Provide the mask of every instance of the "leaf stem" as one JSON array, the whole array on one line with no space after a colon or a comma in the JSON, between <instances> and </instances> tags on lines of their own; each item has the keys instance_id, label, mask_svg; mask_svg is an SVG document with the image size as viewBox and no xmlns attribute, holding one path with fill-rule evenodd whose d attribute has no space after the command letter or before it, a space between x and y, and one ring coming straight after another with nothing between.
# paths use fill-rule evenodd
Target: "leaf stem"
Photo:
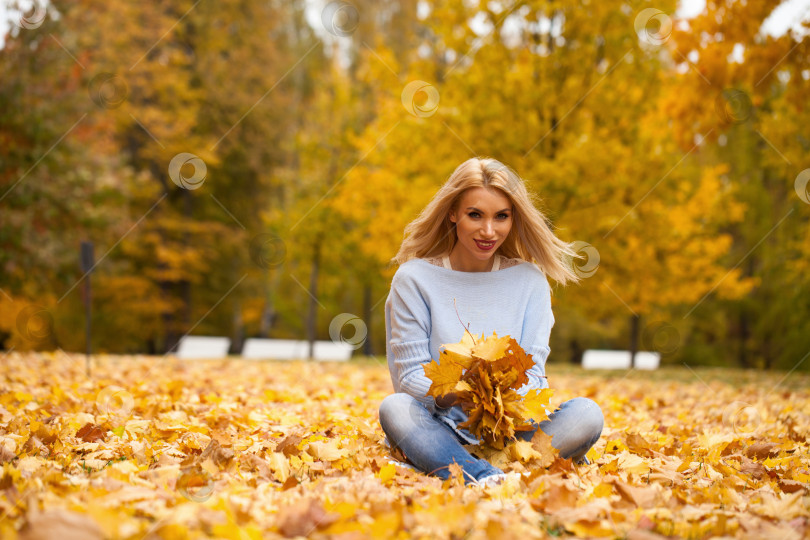
<instances>
[{"instance_id":1,"label":"leaf stem","mask_svg":"<svg viewBox=\"0 0 810 540\"><path fill-rule=\"evenodd\" d=\"M463 321L462 321L458 312L458 309L456 305L456 299L454 298L453 300L456 313L460 323L465 330L466 333L468 333L473 341L473 343L477 345L475 338L471 332L469 331L468 327L470 323L468 323L467 327L465 327Z\"/></svg>"}]
</instances>

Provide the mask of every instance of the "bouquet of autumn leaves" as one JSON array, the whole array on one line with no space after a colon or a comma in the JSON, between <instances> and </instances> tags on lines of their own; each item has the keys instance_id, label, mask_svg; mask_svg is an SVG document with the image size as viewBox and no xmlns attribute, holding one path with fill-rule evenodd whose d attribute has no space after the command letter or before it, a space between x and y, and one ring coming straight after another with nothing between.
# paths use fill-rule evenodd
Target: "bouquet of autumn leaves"
<instances>
[{"instance_id":1,"label":"bouquet of autumn leaves","mask_svg":"<svg viewBox=\"0 0 810 540\"><path fill-rule=\"evenodd\" d=\"M516 391L529 381L527 371L533 366L532 355L527 354L511 336L498 337L496 333L484 340L483 332L479 337L466 331L460 342L442 345L439 362L433 360L424 366L425 374L432 382L427 394L436 398L451 393L456 393L468 420L458 425L496 449L502 450L510 439L515 439L515 432L533 429L529 419L539 422L548 418L545 408L553 391L549 389L531 390L523 397Z\"/></svg>"}]
</instances>

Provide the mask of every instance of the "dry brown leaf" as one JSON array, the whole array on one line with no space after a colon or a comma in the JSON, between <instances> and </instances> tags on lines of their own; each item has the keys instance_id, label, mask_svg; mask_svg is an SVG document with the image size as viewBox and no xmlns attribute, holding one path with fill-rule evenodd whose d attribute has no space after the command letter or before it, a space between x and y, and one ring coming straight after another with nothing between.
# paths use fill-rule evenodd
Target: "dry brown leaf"
<instances>
[{"instance_id":1,"label":"dry brown leaf","mask_svg":"<svg viewBox=\"0 0 810 540\"><path fill-rule=\"evenodd\" d=\"M300 453L301 450L297 446L303 439L300 435L293 434L286 437L281 441L278 444L275 449L276 452L282 452L286 456L296 455Z\"/></svg>"},{"instance_id":2,"label":"dry brown leaf","mask_svg":"<svg viewBox=\"0 0 810 540\"><path fill-rule=\"evenodd\" d=\"M552 436L550 436L541 430L539 428L534 435L531 442L533 449L542 456L537 464L540 467L549 467L554 461L559 454L552 444Z\"/></svg>"},{"instance_id":3,"label":"dry brown leaf","mask_svg":"<svg viewBox=\"0 0 810 540\"><path fill-rule=\"evenodd\" d=\"M611 482L615 486L616 490L624 499L638 507L645 508L649 508L654 506L658 500L659 496L658 492L653 486L633 486L614 477L607 477L605 482Z\"/></svg>"},{"instance_id":4,"label":"dry brown leaf","mask_svg":"<svg viewBox=\"0 0 810 540\"><path fill-rule=\"evenodd\" d=\"M627 540L665 540L669 537L652 532L652 531L639 528L630 531L627 535Z\"/></svg>"},{"instance_id":5,"label":"dry brown leaf","mask_svg":"<svg viewBox=\"0 0 810 540\"><path fill-rule=\"evenodd\" d=\"M761 463L757 462L751 460L746 457L744 457L740 465L740 471L745 474L750 476L756 479L760 479L767 476L767 470Z\"/></svg>"},{"instance_id":6,"label":"dry brown leaf","mask_svg":"<svg viewBox=\"0 0 810 540\"><path fill-rule=\"evenodd\" d=\"M312 497L311 499L301 501L280 511L278 516L279 524L279 531L286 537L307 536L317 530L328 526L339 519L339 515L330 512L326 512L321 501Z\"/></svg>"},{"instance_id":7,"label":"dry brown leaf","mask_svg":"<svg viewBox=\"0 0 810 540\"><path fill-rule=\"evenodd\" d=\"M299 481L293 476L289 476L284 482L281 489L284 491L291 489L299 485Z\"/></svg>"},{"instance_id":8,"label":"dry brown leaf","mask_svg":"<svg viewBox=\"0 0 810 540\"><path fill-rule=\"evenodd\" d=\"M268 480L272 478L273 474L270 468L265 460L255 454L248 454L247 459L252 468L251 470L256 471L261 478Z\"/></svg>"},{"instance_id":9,"label":"dry brown leaf","mask_svg":"<svg viewBox=\"0 0 810 540\"><path fill-rule=\"evenodd\" d=\"M5 446L0 443L0 464L10 461L16 457L16 454Z\"/></svg>"},{"instance_id":10,"label":"dry brown leaf","mask_svg":"<svg viewBox=\"0 0 810 540\"><path fill-rule=\"evenodd\" d=\"M570 486L568 482L560 478L551 477L544 481L548 483L548 485L540 498L533 499L529 501L532 507L542 512L547 513L557 512L563 509L576 507L580 491Z\"/></svg>"},{"instance_id":11,"label":"dry brown leaf","mask_svg":"<svg viewBox=\"0 0 810 540\"><path fill-rule=\"evenodd\" d=\"M780 489L785 493L795 493L801 491L808 491L808 485L804 483L788 479L782 479L780 478L778 482Z\"/></svg>"},{"instance_id":12,"label":"dry brown leaf","mask_svg":"<svg viewBox=\"0 0 810 540\"><path fill-rule=\"evenodd\" d=\"M650 444L644 437L637 433L628 433L625 439L625 443L629 450L634 453L647 457L654 457L655 453L652 449Z\"/></svg>"},{"instance_id":13,"label":"dry brown leaf","mask_svg":"<svg viewBox=\"0 0 810 540\"><path fill-rule=\"evenodd\" d=\"M90 423L83 425L83 427L77 431L76 436L86 442L91 442L104 441L106 434L106 430L100 426Z\"/></svg>"},{"instance_id":14,"label":"dry brown leaf","mask_svg":"<svg viewBox=\"0 0 810 540\"><path fill-rule=\"evenodd\" d=\"M754 459L755 458L761 461L769 457L777 456L779 446L777 443L761 441L762 442L756 442L751 445L745 450L745 454L750 458Z\"/></svg>"},{"instance_id":15,"label":"dry brown leaf","mask_svg":"<svg viewBox=\"0 0 810 540\"><path fill-rule=\"evenodd\" d=\"M449 465L448 470L451 476L444 482L450 486L461 487L465 486L465 476L464 471L460 465L454 462Z\"/></svg>"},{"instance_id":16,"label":"dry brown leaf","mask_svg":"<svg viewBox=\"0 0 810 540\"><path fill-rule=\"evenodd\" d=\"M31 513L20 531L20 540L99 540L104 538L103 531L95 521L87 515L59 508L52 508L40 513Z\"/></svg>"},{"instance_id":17,"label":"dry brown leaf","mask_svg":"<svg viewBox=\"0 0 810 540\"><path fill-rule=\"evenodd\" d=\"M212 438L207 446L198 457L197 462L201 463L210 458L215 464L222 466L230 462L234 456L234 451L230 448L222 447L218 441Z\"/></svg>"}]
</instances>

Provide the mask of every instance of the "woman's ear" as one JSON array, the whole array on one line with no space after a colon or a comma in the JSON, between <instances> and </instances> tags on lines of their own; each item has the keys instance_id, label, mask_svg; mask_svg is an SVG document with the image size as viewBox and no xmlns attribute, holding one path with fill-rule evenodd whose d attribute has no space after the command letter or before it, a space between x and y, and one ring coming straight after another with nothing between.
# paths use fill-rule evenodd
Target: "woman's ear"
<instances>
[{"instance_id":1,"label":"woman's ear","mask_svg":"<svg viewBox=\"0 0 810 540\"><path fill-rule=\"evenodd\" d=\"M456 222L455 211L451 210L448 215L449 218L451 222L455 223Z\"/></svg>"}]
</instances>

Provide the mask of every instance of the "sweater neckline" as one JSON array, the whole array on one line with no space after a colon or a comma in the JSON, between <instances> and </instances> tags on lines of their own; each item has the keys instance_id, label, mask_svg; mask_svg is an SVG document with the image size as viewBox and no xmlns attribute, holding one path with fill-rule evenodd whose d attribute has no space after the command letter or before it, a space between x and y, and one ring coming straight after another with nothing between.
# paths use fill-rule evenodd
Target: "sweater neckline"
<instances>
[{"instance_id":1,"label":"sweater neckline","mask_svg":"<svg viewBox=\"0 0 810 540\"><path fill-rule=\"evenodd\" d=\"M466 276L468 275L473 277L477 276L498 275L504 272L507 272L515 268L519 268L531 263L524 261L522 263L500 269L496 272L492 270L485 272L471 272L456 270L443 266L436 265L422 258L416 257L418 258L412 259L424 264L439 271L454 275Z\"/></svg>"},{"instance_id":2,"label":"sweater neckline","mask_svg":"<svg viewBox=\"0 0 810 540\"><path fill-rule=\"evenodd\" d=\"M494 260L492 268L489 272L494 272L499 270L502 257L497 252L494 256ZM452 266L448 255L445 255L442 257L443 267L452 270Z\"/></svg>"}]
</instances>

